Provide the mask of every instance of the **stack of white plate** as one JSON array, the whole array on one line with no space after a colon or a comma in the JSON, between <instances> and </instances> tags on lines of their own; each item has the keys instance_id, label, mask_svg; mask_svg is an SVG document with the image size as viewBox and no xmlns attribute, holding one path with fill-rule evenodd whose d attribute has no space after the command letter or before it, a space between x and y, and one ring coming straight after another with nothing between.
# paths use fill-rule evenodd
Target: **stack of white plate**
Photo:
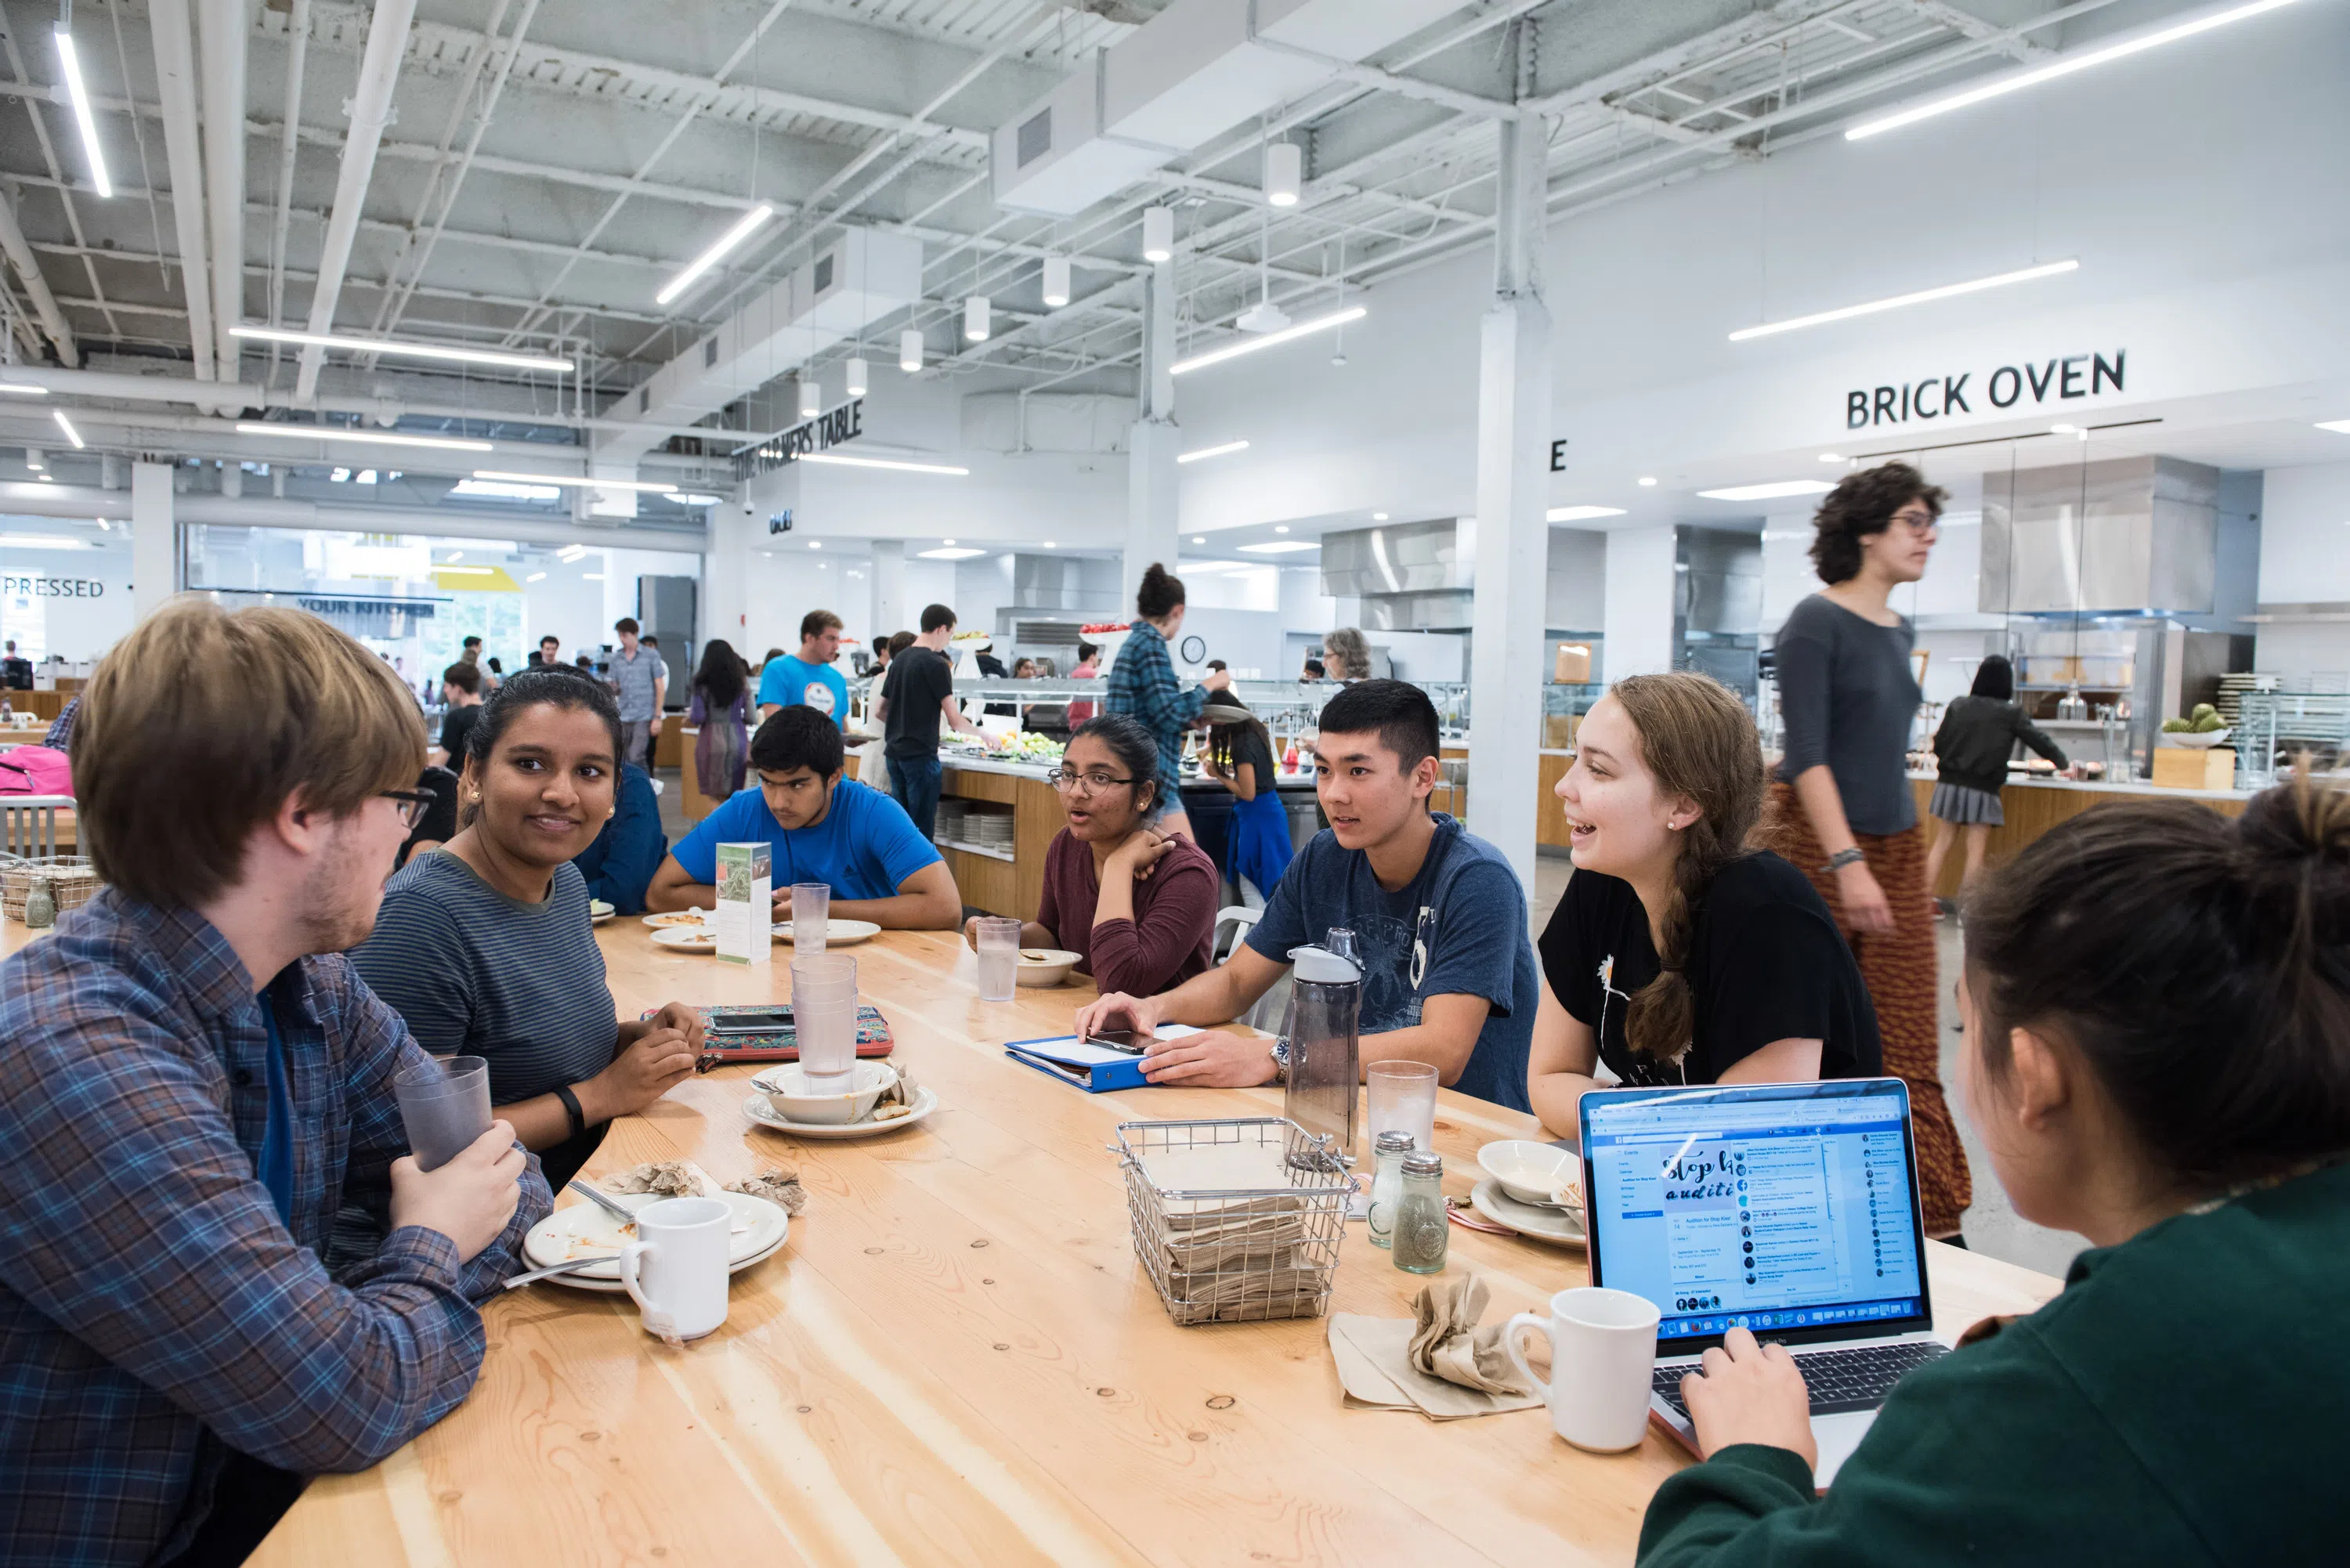
<instances>
[{"instance_id":1,"label":"stack of white plate","mask_svg":"<svg viewBox=\"0 0 2350 1568\"><path fill-rule=\"evenodd\" d=\"M2246 691L2278 691L2282 684L2282 677L2274 672L2239 672L2223 675L2220 680L2219 692L2214 703L2227 726L2232 731L2241 727L2241 698Z\"/></svg>"},{"instance_id":2,"label":"stack of white plate","mask_svg":"<svg viewBox=\"0 0 2350 1568\"><path fill-rule=\"evenodd\" d=\"M962 800L941 799L936 814L935 836L941 841L963 842L968 806Z\"/></svg>"},{"instance_id":3,"label":"stack of white plate","mask_svg":"<svg viewBox=\"0 0 2350 1568\"><path fill-rule=\"evenodd\" d=\"M1014 824L1013 814L1006 812L972 812L965 818L965 832L971 836L966 840L984 848L1008 854L1013 850Z\"/></svg>"}]
</instances>

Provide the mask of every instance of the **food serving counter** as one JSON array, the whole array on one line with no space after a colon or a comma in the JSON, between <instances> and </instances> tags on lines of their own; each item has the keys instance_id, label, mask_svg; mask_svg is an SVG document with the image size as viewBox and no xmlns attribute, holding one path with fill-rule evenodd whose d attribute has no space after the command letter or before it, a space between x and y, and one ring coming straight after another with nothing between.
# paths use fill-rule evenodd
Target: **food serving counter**
<instances>
[{"instance_id":1,"label":"food serving counter","mask_svg":"<svg viewBox=\"0 0 2350 1568\"><path fill-rule=\"evenodd\" d=\"M1989 857L1994 860L2012 855L2062 821L2103 804L2148 798L2193 800L2225 815L2240 815L2254 792L2238 789L2200 789L2163 786L2151 784L2064 780L2049 776L2012 776L2000 795L2006 825L1990 830ZM1929 805L1937 775L1915 769L1909 774L1920 821L1930 836L1945 828L1929 816ZM1963 856L1954 851L1945 861L1940 883L1933 891L1939 897L1954 897L1964 868Z\"/></svg>"}]
</instances>

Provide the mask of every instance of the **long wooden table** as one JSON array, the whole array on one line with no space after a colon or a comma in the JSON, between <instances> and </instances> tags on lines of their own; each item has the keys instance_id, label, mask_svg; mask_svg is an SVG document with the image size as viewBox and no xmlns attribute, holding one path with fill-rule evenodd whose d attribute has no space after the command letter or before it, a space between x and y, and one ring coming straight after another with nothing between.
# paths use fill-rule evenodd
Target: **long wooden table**
<instances>
[{"instance_id":1,"label":"long wooden table","mask_svg":"<svg viewBox=\"0 0 2350 1568\"><path fill-rule=\"evenodd\" d=\"M369 1472L318 1480L252 1560L258 1564L844 1564L1627 1563L1648 1498L1687 1456L1654 1433L1637 1451L1601 1457L1568 1448L1537 1410L1438 1425L1409 1413L1346 1410L1319 1320L1181 1328L1171 1325L1132 1252L1121 1178L1107 1146L1120 1120L1278 1114L1279 1091L1156 1090L1088 1096L1003 1057L1002 1042L1062 1033L1090 989L1024 990L1008 1004L977 1001L974 961L953 933L892 933L857 948L862 992L891 1019L899 1060L942 1098L921 1126L865 1140L802 1143L755 1127L742 1111L749 1069L728 1068L680 1086L647 1114L616 1125L589 1172L688 1156L725 1181L776 1163L795 1163L812 1198L781 1253L734 1278L729 1323L707 1340L673 1349L646 1335L629 1300L536 1284L487 1305L488 1353L478 1387L449 1417ZM748 1002L788 995L788 948L757 971L654 948L641 924L622 919L598 933L623 1015L671 1000ZM1491 1322L1586 1280L1581 1252L1453 1228L1449 1275L1475 1269L1492 1286ZM1979 1255L1929 1244L1938 1327L1951 1334L1987 1314L2032 1311L2058 1282ZM1538 1134L1532 1118L1447 1093L1436 1123L1450 1192L1467 1192L1482 1142ZM1351 1226L1342 1249L1335 1307L1401 1318L1422 1280L1399 1272Z\"/></svg>"}]
</instances>

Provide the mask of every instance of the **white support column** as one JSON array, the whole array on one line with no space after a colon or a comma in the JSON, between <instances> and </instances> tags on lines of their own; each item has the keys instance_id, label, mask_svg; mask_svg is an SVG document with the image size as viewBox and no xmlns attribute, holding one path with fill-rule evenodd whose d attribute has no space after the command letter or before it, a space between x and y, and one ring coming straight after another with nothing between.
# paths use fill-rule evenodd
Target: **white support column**
<instances>
[{"instance_id":1,"label":"white support column","mask_svg":"<svg viewBox=\"0 0 2350 1568\"><path fill-rule=\"evenodd\" d=\"M1540 119L1501 123L1494 302L1481 322L1477 499L1471 674L1471 743L1469 751L1469 827L1505 854L1531 899L1534 892L1545 597L1548 567L1547 472L1552 400L1551 318L1544 303L1546 129ZM1522 67L1534 54L1528 22L1513 23Z\"/></svg>"},{"instance_id":2,"label":"white support column","mask_svg":"<svg viewBox=\"0 0 2350 1568\"><path fill-rule=\"evenodd\" d=\"M754 518L739 501L731 500L712 509L702 581L701 639L705 643L712 639L725 639L746 659L755 659L764 650L748 645L746 628L751 551L764 527L764 518Z\"/></svg>"},{"instance_id":3,"label":"white support column","mask_svg":"<svg viewBox=\"0 0 2350 1568\"><path fill-rule=\"evenodd\" d=\"M131 478L131 581L134 614L142 619L178 591L179 550L174 513L173 470L170 464L141 462L133 464Z\"/></svg>"},{"instance_id":4,"label":"white support column","mask_svg":"<svg viewBox=\"0 0 2350 1568\"><path fill-rule=\"evenodd\" d=\"M903 580L905 549L904 541L878 539L872 542L871 622L870 634L877 641L893 635L898 629L911 629L907 615Z\"/></svg>"},{"instance_id":5,"label":"white support column","mask_svg":"<svg viewBox=\"0 0 2350 1568\"><path fill-rule=\"evenodd\" d=\"M1174 418L1175 286L1173 262L1157 263L1146 285L1144 355L1139 375L1142 418L1129 427L1129 479L1128 524L1123 562L1123 616L1131 612L1133 597L1146 569L1155 560L1175 572L1180 541L1180 494L1177 461L1181 435Z\"/></svg>"}]
</instances>

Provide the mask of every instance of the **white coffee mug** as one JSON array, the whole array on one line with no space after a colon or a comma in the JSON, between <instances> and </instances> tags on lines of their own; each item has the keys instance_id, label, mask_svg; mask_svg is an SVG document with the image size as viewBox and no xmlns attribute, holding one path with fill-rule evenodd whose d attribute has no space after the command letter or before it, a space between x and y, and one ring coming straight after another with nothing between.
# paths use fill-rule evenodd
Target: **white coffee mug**
<instances>
[{"instance_id":1,"label":"white coffee mug","mask_svg":"<svg viewBox=\"0 0 2350 1568\"><path fill-rule=\"evenodd\" d=\"M712 1333L726 1321L733 1210L724 1201L712 1198L684 1197L658 1200L637 1210L637 1239L623 1246L617 1263L622 1283L640 1310L645 1329L661 1338L676 1341L693 1340Z\"/></svg>"},{"instance_id":2,"label":"white coffee mug","mask_svg":"<svg viewBox=\"0 0 2350 1568\"><path fill-rule=\"evenodd\" d=\"M1518 1313L1505 1324L1503 1343L1517 1371L1546 1403L1556 1434L1576 1447L1601 1452L1620 1451L1639 1445L1647 1425L1659 1312L1654 1303L1630 1293L1598 1286L1563 1290L1552 1298L1548 1318L1534 1313ZM1552 1344L1552 1379L1547 1383L1535 1376L1523 1352L1520 1334L1527 1327L1546 1332Z\"/></svg>"}]
</instances>

